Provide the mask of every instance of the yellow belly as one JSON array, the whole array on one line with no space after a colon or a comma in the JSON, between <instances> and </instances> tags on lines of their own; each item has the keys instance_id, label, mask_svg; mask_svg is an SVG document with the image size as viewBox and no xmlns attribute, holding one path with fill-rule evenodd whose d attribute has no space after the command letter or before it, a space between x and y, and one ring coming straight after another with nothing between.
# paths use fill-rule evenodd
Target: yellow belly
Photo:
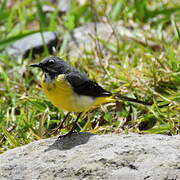
<instances>
[{"instance_id":1,"label":"yellow belly","mask_svg":"<svg viewBox=\"0 0 180 180\"><path fill-rule=\"evenodd\" d=\"M73 92L73 90L71 86L68 82L64 80L64 75L59 75L56 79L48 83L43 80L41 84L44 92L52 103L52 104L61 109L71 112L80 112L87 111L92 108L100 104L116 101L111 97L101 97L95 98L87 96L81 95L76 94L78 93Z\"/></svg>"}]
</instances>

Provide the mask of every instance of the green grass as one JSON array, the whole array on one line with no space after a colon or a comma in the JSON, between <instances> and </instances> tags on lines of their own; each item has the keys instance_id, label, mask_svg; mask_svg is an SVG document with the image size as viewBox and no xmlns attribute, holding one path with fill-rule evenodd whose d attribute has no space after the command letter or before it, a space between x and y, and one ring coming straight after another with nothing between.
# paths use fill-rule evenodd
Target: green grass
<instances>
[{"instance_id":1,"label":"green grass","mask_svg":"<svg viewBox=\"0 0 180 180\"><path fill-rule=\"evenodd\" d=\"M8 149L23 145L42 138L47 138L56 134L50 134L63 119L65 115L64 111L59 110L50 103L42 92L39 83L42 74L37 70L31 69L27 66L31 63L39 61L47 55L47 51L33 60L30 54L27 59L16 59L6 54L4 49L13 42L35 32L52 31L58 32L60 38L63 42L63 46L56 53L56 55L66 57L67 55L64 51L64 46L66 46L66 34L72 32L75 28L95 20L102 21L106 19L111 23L121 20L125 26L129 27L129 22L135 24L135 27L144 30L144 34L148 40L148 33L155 32L156 36L152 35L152 40L157 46L153 47L147 44L143 44L138 40L118 40L113 44L100 39L98 41L106 51L106 56L102 51L97 48L90 52L84 52L87 54L86 58L82 57L78 59L65 59L71 64L88 74L107 89L115 93L120 93L146 101L153 101L154 105L148 107L127 102L120 102L116 104L111 104L103 106L89 113L79 120L79 124L78 131L87 131L100 134L101 133L119 132L158 133L170 135L180 134L180 44L180 25L178 20L180 19L180 3L162 1L134 0L129 1L123 0L102 0L92 6L93 0L89 1L80 6L76 1L72 1L71 7L67 13L59 15L57 11L56 6L45 1L34 1L30 0L18 1L8 9L8 2L3 0L0 6L0 152L4 152ZM71 126L70 126L76 116L72 115L65 124L61 132L67 132ZM55 7L55 11L45 14L42 10L44 4ZM102 63L98 63L94 59L99 59ZM143 27L149 27L149 30Z\"/></svg>"}]
</instances>

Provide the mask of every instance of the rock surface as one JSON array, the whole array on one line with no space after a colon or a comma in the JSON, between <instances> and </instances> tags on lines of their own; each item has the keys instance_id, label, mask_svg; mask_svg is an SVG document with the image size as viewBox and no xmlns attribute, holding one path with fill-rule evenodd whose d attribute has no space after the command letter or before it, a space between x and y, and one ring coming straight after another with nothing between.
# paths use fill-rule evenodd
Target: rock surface
<instances>
[{"instance_id":1,"label":"rock surface","mask_svg":"<svg viewBox=\"0 0 180 180\"><path fill-rule=\"evenodd\" d=\"M57 36L55 32L43 32L41 36L41 33L36 33L25 37L19 40L14 43L9 47L6 50L8 54L13 56L22 58L23 57L27 57L32 50L32 54L34 57L34 55L42 53L44 48L44 43L47 45L48 49L51 53L52 49L52 47L56 46L58 41ZM43 40L44 37L44 41Z\"/></svg>"},{"instance_id":2,"label":"rock surface","mask_svg":"<svg viewBox=\"0 0 180 180\"><path fill-rule=\"evenodd\" d=\"M128 134L95 135L88 133L82 133L78 134L74 134L70 137L66 137L57 141L57 137L48 139L40 140L29 144L6 152L0 155L0 179L4 180L9 179L13 180L40 179L56 180L61 179L99 179L138 180L180 180L180 136L150 135Z\"/></svg>"},{"instance_id":3,"label":"rock surface","mask_svg":"<svg viewBox=\"0 0 180 180\"><path fill-rule=\"evenodd\" d=\"M111 43L115 44L124 40L129 41L135 41L141 43L142 45L151 47L153 49L161 49L161 47L157 44L147 39L145 35L144 34L144 30L138 29L139 28L133 29L127 28L122 25L121 23L111 24L99 22L100 23L89 23L83 26L76 28L72 33L68 44L67 45L67 51L70 57L74 58L73 57L77 58L82 56L87 57L84 54L85 51L94 51L94 48L97 47L97 40L94 39L100 39L100 41L98 41L98 45L100 46L102 51L104 50L105 51L102 45L101 41L105 43L103 44ZM152 32L147 35L151 36L156 36Z\"/></svg>"},{"instance_id":4,"label":"rock surface","mask_svg":"<svg viewBox=\"0 0 180 180\"><path fill-rule=\"evenodd\" d=\"M59 0L58 3L58 5L57 6L59 11L63 13L67 12L70 7L71 1L72 0Z\"/></svg>"}]
</instances>

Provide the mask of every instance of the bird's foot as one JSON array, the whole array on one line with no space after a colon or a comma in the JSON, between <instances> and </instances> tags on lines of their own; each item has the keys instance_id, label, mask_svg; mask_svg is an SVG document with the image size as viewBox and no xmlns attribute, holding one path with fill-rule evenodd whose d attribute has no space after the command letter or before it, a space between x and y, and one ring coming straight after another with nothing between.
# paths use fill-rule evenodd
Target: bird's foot
<instances>
[{"instance_id":1,"label":"bird's foot","mask_svg":"<svg viewBox=\"0 0 180 180\"><path fill-rule=\"evenodd\" d=\"M73 133L77 133L78 132L70 131L68 133L58 136L58 139L61 139L65 137L70 137Z\"/></svg>"}]
</instances>

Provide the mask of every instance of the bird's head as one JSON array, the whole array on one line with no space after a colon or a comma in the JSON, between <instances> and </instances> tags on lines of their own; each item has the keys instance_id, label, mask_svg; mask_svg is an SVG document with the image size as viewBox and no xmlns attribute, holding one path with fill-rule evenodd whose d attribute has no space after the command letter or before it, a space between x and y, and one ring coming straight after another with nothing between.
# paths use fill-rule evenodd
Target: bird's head
<instances>
[{"instance_id":1,"label":"bird's head","mask_svg":"<svg viewBox=\"0 0 180 180\"><path fill-rule=\"evenodd\" d=\"M65 61L58 57L54 56L49 56L51 57L47 57L40 62L39 63L31 64L30 67L37 67L43 70L44 73L48 75L52 78L53 78L59 75L60 74L64 74L71 70L71 68L68 64L67 65Z\"/></svg>"}]
</instances>

